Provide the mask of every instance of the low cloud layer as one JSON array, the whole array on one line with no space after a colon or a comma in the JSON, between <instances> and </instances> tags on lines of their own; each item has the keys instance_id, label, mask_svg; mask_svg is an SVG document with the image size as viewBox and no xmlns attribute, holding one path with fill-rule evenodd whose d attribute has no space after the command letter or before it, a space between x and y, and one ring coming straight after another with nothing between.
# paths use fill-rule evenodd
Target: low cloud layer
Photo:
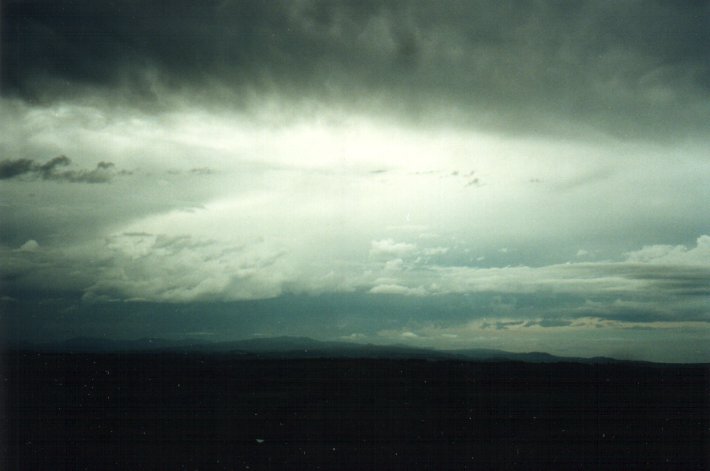
<instances>
[{"instance_id":1,"label":"low cloud layer","mask_svg":"<svg viewBox=\"0 0 710 471\"><path fill-rule=\"evenodd\" d=\"M266 299L286 294L317 294L325 292L359 292L371 294L438 297L481 293L511 296L568 297L553 307L548 305L535 313L545 320L534 325L546 327L561 315L566 318L591 317L640 322L710 322L706 301L710 293L710 236L701 236L694 247L650 246L627 254L623 261L581 262L535 267L522 266L489 268L448 266L420 257L426 250L408 250L407 258L394 264L376 259L361 264L362 259L356 252L351 260L342 259L325 266L317 262L317 251L331 248L298 246L273 240L257 240L241 245L233 245L214 240L143 233L127 233L109 237L96 253L50 251L31 240L4 255L8 262L3 269L3 278L17 287L48 286L53 275L83 294L85 301L142 301L175 303ZM387 247L399 247L388 240Z\"/></svg>"}]
</instances>

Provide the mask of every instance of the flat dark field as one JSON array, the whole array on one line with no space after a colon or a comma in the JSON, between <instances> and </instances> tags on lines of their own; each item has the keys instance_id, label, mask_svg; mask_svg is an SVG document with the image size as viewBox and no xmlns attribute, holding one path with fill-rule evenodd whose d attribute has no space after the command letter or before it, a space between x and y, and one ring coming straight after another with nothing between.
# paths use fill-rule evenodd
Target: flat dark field
<instances>
[{"instance_id":1,"label":"flat dark field","mask_svg":"<svg viewBox=\"0 0 710 471\"><path fill-rule=\"evenodd\" d=\"M699 470L708 468L708 368L704 366L653 365L629 363L588 365L572 364L481 363L457 361L326 359L264 359L222 354L64 354L10 353L4 357L4 470L112 469L291 469L662 469Z\"/></svg>"}]
</instances>

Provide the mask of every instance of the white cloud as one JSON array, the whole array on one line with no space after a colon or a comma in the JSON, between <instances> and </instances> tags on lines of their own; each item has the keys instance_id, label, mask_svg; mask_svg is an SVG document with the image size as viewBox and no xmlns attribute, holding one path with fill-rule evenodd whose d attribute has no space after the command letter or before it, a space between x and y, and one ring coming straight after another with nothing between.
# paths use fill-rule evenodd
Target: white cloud
<instances>
[{"instance_id":1,"label":"white cloud","mask_svg":"<svg viewBox=\"0 0 710 471\"><path fill-rule=\"evenodd\" d=\"M672 245L656 245L646 246L639 250L627 253L627 261L635 263L643 263L673 265L696 265L710 267L710 236L706 235L701 235L696 242L696 247L689 249L682 245L670 246Z\"/></svg>"},{"instance_id":2,"label":"white cloud","mask_svg":"<svg viewBox=\"0 0 710 471\"><path fill-rule=\"evenodd\" d=\"M389 260L386 262L384 267L385 271L399 271L403 269L404 263L402 259L401 258L397 258L395 259Z\"/></svg>"},{"instance_id":3,"label":"white cloud","mask_svg":"<svg viewBox=\"0 0 710 471\"><path fill-rule=\"evenodd\" d=\"M403 242L396 242L391 239L384 239L380 240L375 240L371 242L370 253L375 256L396 256L400 257L412 253L416 250L416 245L414 244Z\"/></svg>"},{"instance_id":4,"label":"white cloud","mask_svg":"<svg viewBox=\"0 0 710 471\"><path fill-rule=\"evenodd\" d=\"M36 240L30 239L20 246L18 250L21 252L35 252L39 250L40 246L37 242Z\"/></svg>"},{"instance_id":5,"label":"white cloud","mask_svg":"<svg viewBox=\"0 0 710 471\"><path fill-rule=\"evenodd\" d=\"M672 246L652 246L633 252L621 261L567 263L533 267L525 266L482 268L459 266L429 265L422 261L405 266L401 258L385 261L367 260L364 240L360 252L338 253L339 243L297 244L287 238L255 237L250 240L211 239L193 235L158 234L136 231L120 233L107 238L105 244L68 248L62 251L54 249L37 250L34 244L26 243L30 249L5 249L2 274L39 286L57 284L85 291L85 299L138 299L167 302L187 302L205 300L263 299L286 293L312 293L361 291L376 295L439 296L472 293L491 293L550 296L571 295L598 301L585 305L567 306L569 316L637 316L680 321L685 316L704 320L710 313L702 308L702 296L710 295L710 264L705 263L710 237L700 236L695 247ZM401 247L400 243L385 239L384 248Z\"/></svg>"},{"instance_id":6,"label":"white cloud","mask_svg":"<svg viewBox=\"0 0 710 471\"><path fill-rule=\"evenodd\" d=\"M216 299L228 300L268 298L282 294L284 282L294 278L287 265L281 262L282 253L266 244L257 242L247 247L221 245L209 240L197 240L188 236L176 237L146 234L117 235L108 240L105 264L96 282L86 290L85 300L113 299L136 299L167 302L183 302Z\"/></svg>"},{"instance_id":7,"label":"white cloud","mask_svg":"<svg viewBox=\"0 0 710 471\"><path fill-rule=\"evenodd\" d=\"M384 294L403 295L407 295L422 296L427 294L427 292L423 287L419 287L411 288L401 285L397 284L379 284L370 288L369 292L373 294Z\"/></svg>"},{"instance_id":8,"label":"white cloud","mask_svg":"<svg viewBox=\"0 0 710 471\"><path fill-rule=\"evenodd\" d=\"M444 247L433 247L429 248L425 248L422 252L424 255L431 256L442 255L446 254L449 250L448 248Z\"/></svg>"}]
</instances>

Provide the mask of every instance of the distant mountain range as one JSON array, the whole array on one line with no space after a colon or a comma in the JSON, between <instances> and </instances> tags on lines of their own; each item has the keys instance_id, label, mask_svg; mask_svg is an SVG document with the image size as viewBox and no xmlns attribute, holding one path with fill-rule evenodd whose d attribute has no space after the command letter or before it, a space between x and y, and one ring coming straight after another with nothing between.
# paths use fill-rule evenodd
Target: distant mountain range
<instances>
[{"instance_id":1,"label":"distant mountain range","mask_svg":"<svg viewBox=\"0 0 710 471\"><path fill-rule=\"evenodd\" d=\"M491 349L438 350L401 345L380 345L333 341L321 341L306 337L286 337L266 337L224 342L202 342L188 339L178 340L171 340L156 338L147 338L132 340L123 340L79 337L56 343L32 344L18 345L17 349L46 352L87 353L132 353L147 352L186 353L192 352L233 354L265 358L330 358L405 359L478 361L494 362L511 361L534 363L552 363L569 362L593 364L623 362L612 358L602 357L585 358L577 357L561 357L542 352L517 353Z\"/></svg>"}]
</instances>

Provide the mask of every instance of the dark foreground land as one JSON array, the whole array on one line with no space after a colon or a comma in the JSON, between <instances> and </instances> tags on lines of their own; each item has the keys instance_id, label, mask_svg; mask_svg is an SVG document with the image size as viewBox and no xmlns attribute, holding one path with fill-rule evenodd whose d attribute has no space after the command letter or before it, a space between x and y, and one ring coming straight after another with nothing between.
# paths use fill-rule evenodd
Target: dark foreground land
<instances>
[{"instance_id":1,"label":"dark foreground land","mask_svg":"<svg viewBox=\"0 0 710 471\"><path fill-rule=\"evenodd\" d=\"M13 353L5 356L5 427L2 447L7 469L161 469L433 469L662 469L699 470L708 468L708 367L630 364L564 364L482 363L455 361L334 359L262 359L226 354L91 354Z\"/></svg>"}]
</instances>

